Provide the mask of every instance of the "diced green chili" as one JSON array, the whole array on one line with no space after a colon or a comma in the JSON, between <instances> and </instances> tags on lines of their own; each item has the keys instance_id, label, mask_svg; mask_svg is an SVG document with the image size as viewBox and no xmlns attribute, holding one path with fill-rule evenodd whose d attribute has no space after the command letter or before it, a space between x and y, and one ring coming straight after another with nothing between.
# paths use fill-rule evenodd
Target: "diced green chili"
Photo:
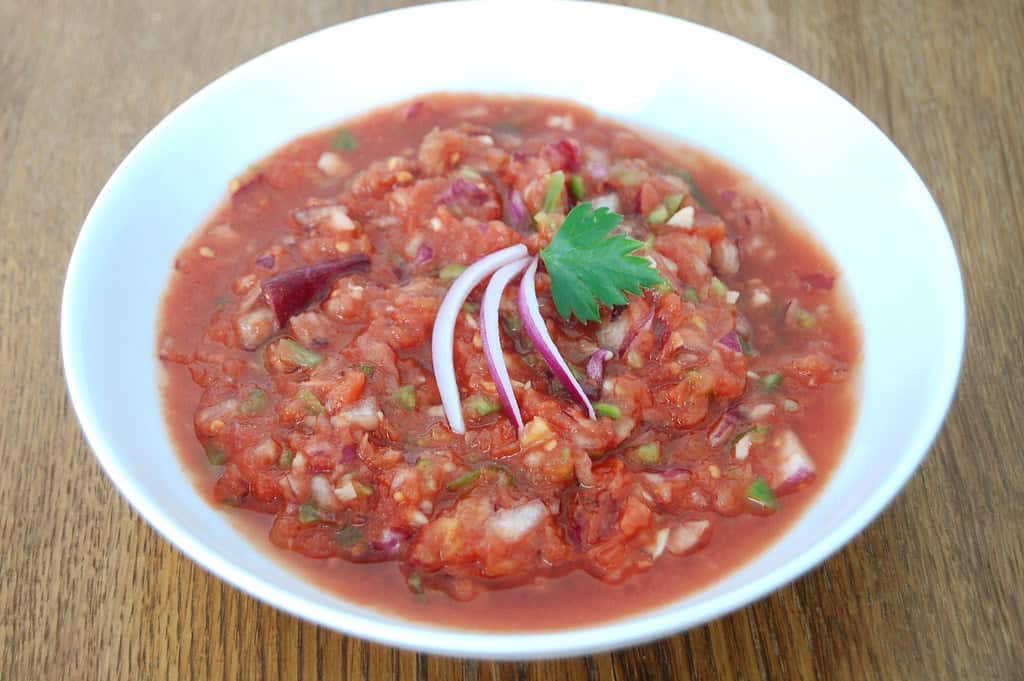
<instances>
[{"instance_id":1,"label":"diced green chili","mask_svg":"<svg viewBox=\"0 0 1024 681\"><path fill-rule=\"evenodd\" d=\"M465 312L472 314L479 312L480 308L480 303L467 301L463 304L462 309Z\"/></svg>"},{"instance_id":2,"label":"diced green chili","mask_svg":"<svg viewBox=\"0 0 1024 681\"><path fill-rule=\"evenodd\" d=\"M404 409L408 411L413 411L416 407L416 398L414 385L403 385L396 389L394 396L396 402Z\"/></svg>"},{"instance_id":3,"label":"diced green chili","mask_svg":"<svg viewBox=\"0 0 1024 681\"><path fill-rule=\"evenodd\" d=\"M698 293L694 287L690 286L686 286L683 290L683 295L684 299L694 303L700 303L700 297Z\"/></svg>"},{"instance_id":4,"label":"diced green chili","mask_svg":"<svg viewBox=\"0 0 1024 681\"><path fill-rule=\"evenodd\" d=\"M533 222L535 230L539 233L544 234L553 234L557 229L560 223L552 215L547 212L542 211L537 213L533 217Z\"/></svg>"},{"instance_id":5,"label":"diced green chili","mask_svg":"<svg viewBox=\"0 0 1024 681\"><path fill-rule=\"evenodd\" d=\"M474 169L468 166L461 166L459 170L459 174L464 178L471 181L478 181L482 179L481 174Z\"/></svg>"},{"instance_id":6,"label":"diced green chili","mask_svg":"<svg viewBox=\"0 0 1024 681\"><path fill-rule=\"evenodd\" d=\"M467 411L479 417L484 417L494 413L500 410L500 404L496 401L484 395L478 394L474 394L463 400L463 408Z\"/></svg>"},{"instance_id":7,"label":"diced green chili","mask_svg":"<svg viewBox=\"0 0 1024 681\"><path fill-rule=\"evenodd\" d=\"M361 496L368 497L373 495L374 491L373 488L359 481L355 481L354 486L357 492Z\"/></svg>"},{"instance_id":8,"label":"diced green chili","mask_svg":"<svg viewBox=\"0 0 1024 681\"><path fill-rule=\"evenodd\" d=\"M206 443L204 447L205 453L209 463L213 465L223 465L225 462L227 457L223 448L217 443L211 440Z\"/></svg>"},{"instance_id":9,"label":"diced green chili","mask_svg":"<svg viewBox=\"0 0 1024 681\"><path fill-rule=\"evenodd\" d=\"M323 406L316 396L307 388L303 388L298 393L299 399L305 404L307 411L310 415L317 416L324 414L325 410Z\"/></svg>"},{"instance_id":10,"label":"diced green chili","mask_svg":"<svg viewBox=\"0 0 1024 681\"><path fill-rule=\"evenodd\" d=\"M687 170L679 168L675 168L666 172L679 176L686 182L695 201L707 212L712 213L714 212L700 188L696 183L691 175Z\"/></svg>"},{"instance_id":11,"label":"diced green chili","mask_svg":"<svg viewBox=\"0 0 1024 681\"><path fill-rule=\"evenodd\" d=\"M261 389L255 389L248 392L246 397L240 405L240 412L246 416L251 416L262 412L266 405L267 400L265 391Z\"/></svg>"},{"instance_id":12,"label":"diced green chili","mask_svg":"<svg viewBox=\"0 0 1024 681\"><path fill-rule=\"evenodd\" d=\"M743 336L739 336L739 341L743 354L747 357L753 357L757 355L757 351L749 340Z\"/></svg>"},{"instance_id":13,"label":"diced green chili","mask_svg":"<svg viewBox=\"0 0 1024 681\"><path fill-rule=\"evenodd\" d=\"M660 205L650 212L647 217L648 224L657 225L662 224L670 217L668 209L664 205Z\"/></svg>"},{"instance_id":14,"label":"diced green chili","mask_svg":"<svg viewBox=\"0 0 1024 681\"><path fill-rule=\"evenodd\" d=\"M660 444L656 442L650 442L636 447L633 451L637 459L646 464L655 464L659 463L661 454L660 449Z\"/></svg>"},{"instance_id":15,"label":"diced green chili","mask_svg":"<svg viewBox=\"0 0 1024 681\"><path fill-rule=\"evenodd\" d=\"M363 532L361 528L349 525L336 530L336 539L341 547L348 549L352 547L364 538Z\"/></svg>"},{"instance_id":16,"label":"diced green chili","mask_svg":"<svg viewBox=\"0 0 1024 681\"><path fill-rule=\"evenodd\" d=\"M466 270L466 266L461 264L449 264L442 267L439 273L439 277L442 282L452 282Z\"/></svg>"},{"instance_id":17,"label":"diced green chili","mask_svg":"<svg viewBox=\"0 0 1024 681\"><path fill-rule=\"evenodd\" d=\"M568 181L568 186L569 192L573 199L580 202L586 195L586 190L584 182L581 176L577 175L572 175Z\"/></svg>"},{"instance_id":18,"label":"diced green chili","mask_svg":"<svg viewBox=\"0 0 1024 681\"><path fill-rule=\"evenodd\" d=\"M479 470L475 470L462 475L448 483L446 487L449 491L460 491L467 488L476 482L481 473Z\"/></svg>"},{"instance_id":19,"label":"diced green chili","mask_svg":"<svg viewBox=\"0 0 1024 681\"><path fill-rule=\"evenodd\" d=\"M712 292L719 297L724 297L728 293L728 289L724 283L718 278L713 276L711 280L710 285Z\"/></svg>"},{"instance_id":20,"label":"diced green chili","mask_svg":"<svg viewBox=\"0 0 1024 681\"><path fill-rule=\"evenodd\" d=\"M418 572L413 572L408 579L408 584L411 591L418 597L422 597L424 592L422 582L422 578Z\"/></svg>"},{"instance_id":21,"label":"diced green chili","mask_svg":"<svg viewBox=\"0 0 1024 681\"><path fill-rule=\"evenodd\" d=\"M815 327L816 320L813 314L802 309L798 308L794 312L794 320L799 327L803 329L809 329Z\"/></svg>"},{"instance_id":22,"label":"diced green chili","mask_svg":"<svg viewBox=\"0 0 1024 681\"><path fill-rule=\"evenodd\" d=\"M597 402L593 404L594 411L599 415L607 417L614 420L621 418L622 413L620 408L614 404L602 402Z\"/></svg>"},{"instance_id":23,"label":"diced green chili","mask_svg":"<svg viewBox=\"0 0 1024 681\"><path fill-rule=\"evenodd\" d=\"M309 525L318 522L321 517L320 511L316 505L311 502L307 501L300 506L299 513L299 519L302 524Z\"/></svg>"},{"instance_id":24,"label":"diced green chili","mask_svg":"<svg viewBox=\"0 0 1024 681\"><path fill-rule=\"evenodd\" d=\"M279 457L278 464L281 469L290 469L294 458L294 453L289 447L284 447Z\"/></svg>"},{"instance_id":25,"label":"diced green chili","mask_svg":"<svg viewBox=\"0 0 1024 681\"><path fill-rule=\"evenodd\" d=\"M674 291L674 289L668 281L663 279L663 280L659 282L653 286L653 290L662 293L670 293Z\"/></svg>"},{"instance_id":26,"label":"diced green chili","mask_svg":"<svg viewBox=\"0 0 1024 681\"><path fill-rule=\"evenodd\" d=\"M774 511L777 507L777 502L775 497L767 483L763 478L758 477L754 482L750 484L746 491L746 498L754 504L763 509L769 511Z\"/></svg>"},{"instance_id":27,"label":"diced green chili","mask_svg":"<svg viewBox=\"0 0 1024 681\"><path fill-rule=\"evenodd\" d=\"M359 370L369 378L373 376L375 372L375 368L372 364L363 362L359 366Z\"/></svg>"},{"instance_id":28,"label":"diced green chili","mask_svg":"<svg viewBox=\"0 0 1024 681\"><path fill-rule=\"evenodd\" d=\"M293 340L285 338L280 340L278 344L278 355L285 361L306 368L311 368L316 366L323 361L323 356L306 348L297 342Z\"/></svg>"},{"instance_id":29,"label":"diced green chili","mask_svg":"<svg viewBox=\"0 0 1024 681\"><path fill-rule=\"evenodd\" d=\"M668 195L664 200L664 204L668 212L669 217L673 216L679 209L686 196L685 192Z\"/></svg>"},{"instance_id":30,"label":"diced green chili","mask_svg":"<svg viewBox=\"0 0 1024 681\"><path fill-rule=\"evenodd\" d=\"M345 151L351 151L357 149L358 145L358 142L354 135L348 130L342 127L337 133L333 142L333 146L336 150Z\"/></svg>"},{"instance_id":31,"label":"diced green chili","mask_svg":"<svg viewBox=\"0 0 1024 681\"><path fill-rule=\"evenodd\" d=\"M561 199L562 193L565 187L565 175L563 171L556 171L550 175L547 192L546 192L543 203L543 211L547 213L561 209Z\"/></svg>"},{"instance_id":32,"label":"diced green chili","mask_svg":"<svg viewBox=\"0 0 1024 681\"><path fill-rule=\"evenodd\" d=\"M768 392L772 392L778 389L782 385L783 376L781 372L775 372L763 377L761 380L761 384L763 389Z\"/></svg>"}]
</instances>

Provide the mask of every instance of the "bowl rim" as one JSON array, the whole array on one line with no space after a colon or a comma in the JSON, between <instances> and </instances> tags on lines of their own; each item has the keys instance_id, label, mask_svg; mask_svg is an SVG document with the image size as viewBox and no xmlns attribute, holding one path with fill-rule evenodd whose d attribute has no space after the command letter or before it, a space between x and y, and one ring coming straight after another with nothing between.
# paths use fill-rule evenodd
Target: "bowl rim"
<instances>
[{"instance_id":1,"label":"bowl rim","mask_svg":"<svg viewBox=\"0 0 1024 681\"><path fill-rule=\"evenodd\" d=\"M956 334L951 348L956 359L956 370L948 372L936 393L927 401L927 415L902 461L860 507L799 558L750 582L746 586L710 599L703 615L680 618L678 600L616 620L591 626L541 633L499 632L480 633L404 620L389 614L370 616L313 604L223 559L163 511L121 466L101 427L93 421L87 386L80 370L70 311L81 304L74 284L88 268L84 261L83 242L102 227L97 216L111 199L121 178L182 112L214 96L279 53L325 33L348 27L387 22L392 15L458 12L462 6L480 4L486 0L466 0L462 2L429 4L373 14L326 27L277 46L227 71L176 106L134 146L103 186L84 221L69 260L62 296L60 327L62 365L70 400L89 446L107 476L135 510L166 540L204 569L260 601L303 619L348 635L400 648L444 655L496 659L543 659L594 653L636 645L705 624L756 601L797 579L843 548L887 507L921 464L942 427L959 385L966 341L966 307L962 273L949 229L938 207L919 174L884 132L846 99L804 71L758 47L717 30L685 20L646 10L595 3L558 0L582 12L607 13L605 20L624 13L638 13L688 25L689 30L706 31L735 48L753 51L758 59L773 61L796 78L806 79L836 97L880 137L914 178L915 188L928 197L934 216L943 227L941 252L956 273L957 299L948 311L946 328Z\"/></svg>"}]
</instances>

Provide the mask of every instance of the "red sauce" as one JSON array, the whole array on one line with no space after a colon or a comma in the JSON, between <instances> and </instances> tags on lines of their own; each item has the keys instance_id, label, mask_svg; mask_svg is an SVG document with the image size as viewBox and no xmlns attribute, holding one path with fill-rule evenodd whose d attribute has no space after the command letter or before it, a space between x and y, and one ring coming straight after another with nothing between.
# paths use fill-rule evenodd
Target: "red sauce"
<instances>
[{"instance_id":1,"label":"red sauce","mask_svg":"<svg viewBox=\"0 0 1024 681\"><path fill-rule=\"evenodd\" d=\"M167 419L184 461L212 502L258 512L229 511L269 550L345 598L385 612L457 627L509 630L594 624L665 604L710 584L759 554L800 515L838 463L854 420L860 334L835 263L782 209L733 169L694 149L641 135L574 105L558 101L438 95L386 109L289 144L232 184L230 200L178 255L159 323ZM430 363L430 331L453 268L519 242L534 253L547 244L573 203L596 200L624 215L623 229L645 246L667 283L585 325L556 316L546 274L536 280L542 309L563 356L579 369L599 346L615 351L602 381L582 381L613 417L590 420L559 387L522 332L511 287L502 303L503 346L527 427L520 436L501 410L480 349L477 289L456 327L455 358L469 430L463 437L448 430ZM263 292L276 275L361 255L367 264L334 274L311 305L278 318ZM583 182L572 182L550 200L553 172Z\"/></svg>"}]
</instances>

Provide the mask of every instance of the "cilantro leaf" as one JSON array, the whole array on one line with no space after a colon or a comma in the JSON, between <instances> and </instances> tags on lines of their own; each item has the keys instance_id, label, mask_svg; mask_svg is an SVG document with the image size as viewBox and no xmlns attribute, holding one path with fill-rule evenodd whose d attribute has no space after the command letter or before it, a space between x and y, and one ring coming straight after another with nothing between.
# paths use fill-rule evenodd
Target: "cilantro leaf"
<instances>
[{"instance_id":1,"label":"cilantro leaf","mask_svg":"<svg viewBox=\"0 0 1024 681\"><path fill-rule=\"evenodd\" d=\"M664 281L658 272L646 258L630 254L643 247L643 243L621 234L607 237L622 222L622 216L602 207L594 210L588 202L576 206L568 215L550 243L540 254L551 280L552 297L559 314L568 321L573 314L582 322L599 321L599 303L610 306L627 304L626 292L639 296L644 288L650 288Z\"/></svg>"}]
</instances>

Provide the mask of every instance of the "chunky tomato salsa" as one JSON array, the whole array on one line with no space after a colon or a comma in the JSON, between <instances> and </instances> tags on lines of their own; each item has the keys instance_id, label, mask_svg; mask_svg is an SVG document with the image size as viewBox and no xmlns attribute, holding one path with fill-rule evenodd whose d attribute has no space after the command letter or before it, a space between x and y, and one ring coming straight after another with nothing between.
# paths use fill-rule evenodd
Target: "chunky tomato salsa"
<instances>
[{"instance_id":1,"label":"chunky tomato salsa","mask_svg":"<svg viewBox=\"0 0 1024 681\"><path fill-rule=\"evenodd\" d=\"M228 201L177 257L165 299L159 334L169 422L184 456L216 503L266 514L271 544L306 557L314 578L366 603L443 622L519 626L541 605L568 610L543 623L552 626L608 618L655 605L710 583L766 547L802 510L840 457L853 419L860 336L835 263L752 183L725 165L678 143L648 137L567 102L438 94L378 111L344 126L293 141L231 182Z\"/></svg>"}]
</instances>

